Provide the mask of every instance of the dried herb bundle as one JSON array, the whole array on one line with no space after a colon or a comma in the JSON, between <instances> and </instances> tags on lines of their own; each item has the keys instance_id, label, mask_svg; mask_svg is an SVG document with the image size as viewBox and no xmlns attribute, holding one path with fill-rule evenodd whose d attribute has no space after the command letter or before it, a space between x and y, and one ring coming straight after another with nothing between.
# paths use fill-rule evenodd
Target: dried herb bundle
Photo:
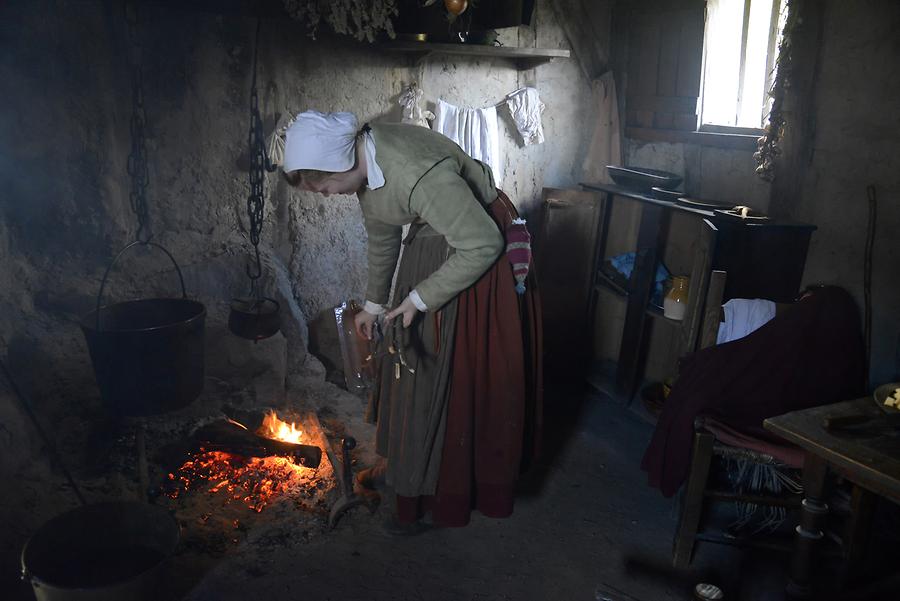
<instances>
[{"instance_id":1,"label":"dried herb bundle","mask_svg":"<svg viewBox=\"0 0 900 601\"><path fill-rule=\"evenodd\" d=\"M775 67L775 75L772 86L768 93L772 99L772 103L764 135L758 139L758 150L753 156L757 163L756 172L763 180L772 181L775 175L775 165L777 158L782 153L781 142L785 131L786 121L782 107L786 90L790 87L790 80L792 69L792 45L794 32L801 24L796 0L788 0L786 9L788 12L781 40L779 44Z\"/></svg>"},{"instance_id":2,"label":"dried herb bundle","mask_svg":"<svg viewBox=\"0 0 900 601\"><path fill-rule=\"evenodd\" d=\"M323 21L339 34L350 35L359 40L374 41L384 33L391 38L395 37L392 18L398 14L397 0L283 0L285 8L291 16L307 26L310 36L314 38Z\"/></svg>"}]
</instances>

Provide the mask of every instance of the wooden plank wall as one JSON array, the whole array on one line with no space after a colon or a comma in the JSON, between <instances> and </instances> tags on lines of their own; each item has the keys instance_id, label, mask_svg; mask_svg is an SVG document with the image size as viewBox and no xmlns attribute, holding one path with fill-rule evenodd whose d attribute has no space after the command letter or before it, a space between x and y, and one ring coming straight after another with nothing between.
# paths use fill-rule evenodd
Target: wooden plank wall
<instances>
[{"instance_id":1,"label":"wooden plank wall","mask_svg":"<svg viewBox=\"0 0 900 601\"><path fill-rule=\"evenodd\" d=\"M705 2L696 0L673 1L669 2L642 2L630 9L626 75L626 127L694 132L697 128L697 115L702 66Z\"/></svg>"}]
</instances>

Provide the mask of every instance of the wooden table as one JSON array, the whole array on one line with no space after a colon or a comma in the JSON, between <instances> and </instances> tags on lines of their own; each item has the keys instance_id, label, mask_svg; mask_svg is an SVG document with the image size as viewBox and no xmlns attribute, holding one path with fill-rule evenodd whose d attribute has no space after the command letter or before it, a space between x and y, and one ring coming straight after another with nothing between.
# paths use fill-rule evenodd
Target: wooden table
<instances>
[{"instance_id":1,"label":"wooden table","mask_svg":"<svg viewBox=\"0 0 900 601\"><path fill-rule=\"evenodd\" d=\"M868 520L874 493L900 504L900 429L891 430L881 427L880 432L864 433L834 432L824 429L825 418L861 415L880 416L882 412L870 396L859 399L792 412L765 420L765 428L803 449L805 453L803 476L804 490L800 522L797 526L788 592L793 597L808 597L811 593L811 582L813 562L812 554L818 541L824 537L821 527L828 510L825 495L826 478L829 472L837 473L856 485L853 501L854 520ZM851 542L849 563L854 563L858 558L851 555L862 553L862 545ZM862 536L869 524L857 524L849 530Z\"/></svg>"}]
</instances>

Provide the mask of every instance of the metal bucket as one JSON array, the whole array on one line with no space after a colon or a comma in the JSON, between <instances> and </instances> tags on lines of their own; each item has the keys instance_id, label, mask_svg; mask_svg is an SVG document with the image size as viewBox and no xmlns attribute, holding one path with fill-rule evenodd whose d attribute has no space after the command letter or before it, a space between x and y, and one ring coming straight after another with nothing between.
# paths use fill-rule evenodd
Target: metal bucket
<instances>
[{"instance_id":1,"label":"metal bucket","mask_svg":"<svg viewBox=\"0 0 900 601\"><path fill-rule=\"evenodd\" d=\"M181 408L195 400L202 390L204 381L204 339L206 310L203 304L187 298L182 273L173 256L163 246L150 242L133 242L120 251L106 270L97 299L97 308L82 318L80 325L87 341L96 379L103 399L113 414L134 416L158 414ZM181 286L182 298L162 298L128 301L101 307L103 293L109 273L124 252L139 244L158 248L167 255L175 267Z\"/></svg>"},{"instance_id":2,"label":"metal bucket","mask_svg":"<svg viewBox=\"0 0 900 601\"><path fill-rule=\"evenodd\" d=\"M141 601L154 599L164 565L176 548L179 538L179 527L175 519L163 508L137 502L113 502L84 506L56 517L45 524L29 539L22 552L22 578L31 582L37 601Z\"/></svg>"}]
</instances>

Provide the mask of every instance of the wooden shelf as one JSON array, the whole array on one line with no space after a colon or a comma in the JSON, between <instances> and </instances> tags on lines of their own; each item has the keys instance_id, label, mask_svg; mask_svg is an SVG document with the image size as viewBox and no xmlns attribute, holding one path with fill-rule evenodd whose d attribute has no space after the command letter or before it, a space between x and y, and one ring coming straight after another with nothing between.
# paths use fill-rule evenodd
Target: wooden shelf
<instances>
[{"instance_id":1,"label":"wooden shelf","mask_svg":"<svg viewBox=\"0 0 900 601\"><path fill-rule=\"evenodd\" d=\"M682 320L677 320L665 317L663 309L649 302L645 310L646 314L652 317L656 318L665 323L678 327L682 326Z\"/></svg>"},{"instance_id":2,"label":"wooden shelf","mask_svg":"<svg viewBox=\"0 0 900 601\"><path fill-rule=\"evenodd\" d=\"M612 279L601 270L597 276L597 284L595 288L611 292L616 298L627 299L629 295L628 291ZM682 324L682 320L677 320L666 317L662 308L649 302L644 310L646 314L663 322L679 328Z\"/></svg>"},{"instance_id":3,"label":"wooden shelf","mask_svg":"<svg viewBox=\"0 0 900 601\"><path fill-rule=\"evenodd\" d=\"M629 294L628 291L608 276L601 270L597 275L597 287L611 292L622 299L627 298Z\"/></svg>"},{"instance_id":4,"label":"wooden shelf","mask_svg":"<svg viewBox=\"0 0 900 601\"><path fill-rule=\"evenodd\" d=\"M392 51L411 53L419 55L418 59L422 60L433 54L510 59L516 61L519 69L529 69L557 58L570 58L570 50L556 49L531 48L474 44L435 43L408 41L393 41L380 44L381 48Z\"/></svg>"}]
</instances>

